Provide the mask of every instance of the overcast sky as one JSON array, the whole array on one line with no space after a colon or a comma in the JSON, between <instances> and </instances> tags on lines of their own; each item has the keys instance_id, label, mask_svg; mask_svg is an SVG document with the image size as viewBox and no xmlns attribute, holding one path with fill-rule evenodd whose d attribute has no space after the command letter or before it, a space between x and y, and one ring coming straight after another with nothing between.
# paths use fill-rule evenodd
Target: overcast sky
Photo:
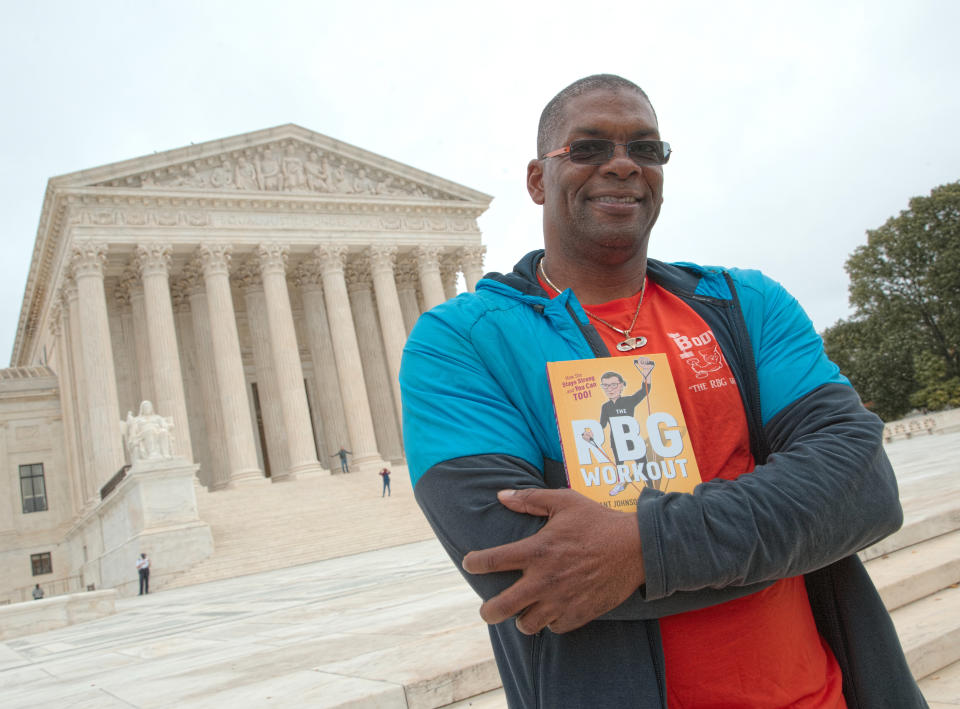
<instances>
[{"instance_id":1,"label":"overcast sky","mask_svg":"<svg viewBox=\"0 0 960 709\"><path fill-rule=\"evenodd\" d=\"M649 251L656 258L762 269L795 293L820 330L849 315L844 261L866 234L906 207L909 198L960 178L960 2L937 0L854 2L548 2L357 2L231 1L97 2L0 0L3 16L0 68L0 190L3 257L0 261L0 364L10 359L47 180L56 175L291 122L490 194L495 200L480 220L488 270L508 271L524 252L541 245L540 212L524 191L525 165L534 152L536 124L544 103L572 80L597 72L618 73L644 86L657 109L662 135L675 149L665 173L665 202Z\"/></svg>"}]
</instances>

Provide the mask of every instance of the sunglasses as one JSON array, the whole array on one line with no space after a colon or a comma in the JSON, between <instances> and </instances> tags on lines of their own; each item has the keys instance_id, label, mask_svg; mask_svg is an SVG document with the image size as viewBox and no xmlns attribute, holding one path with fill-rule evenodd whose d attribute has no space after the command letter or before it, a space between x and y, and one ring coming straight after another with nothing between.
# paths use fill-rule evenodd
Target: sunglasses
<instances>
[{"instance_id":1,"label":"sunglasses","mask_svg":"<svg viewBox=\"0 0 960 709\"><path fill-rule=\"evenodd\" d=\"M670 144L664 141L644 140L637 140L622 144L606 139L580 139L572 142L567 146L545 154L541 159L556 157L567 155L572 163L591 165L601 165L609 161L614 155L616 146L624 145L628 157L639 166L661 166L668 162L671 152Z\"/></svg>"}]
</instances>

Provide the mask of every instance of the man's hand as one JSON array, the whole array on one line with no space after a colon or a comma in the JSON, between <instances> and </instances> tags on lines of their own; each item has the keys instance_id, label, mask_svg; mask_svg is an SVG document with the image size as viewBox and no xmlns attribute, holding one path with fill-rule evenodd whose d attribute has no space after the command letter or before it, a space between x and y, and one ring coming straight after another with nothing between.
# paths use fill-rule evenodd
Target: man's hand
<instances>
[{"instance_id":1,"label":"man's hand","mask_svg":"<svg viewBox=\"0 0 960 709\"><path fill-rule=\"evenodd\" d=\"M498 495L500 503L517 513L549 517L547 523L534 535L505 545L468 553L464 558L463 567L468 573L478 574L512 570L522 570L522 578L480 607L480 615L488 624L497 624L517 614L516 626L524 634L533 634L548 626L552 632L563 633L578 628L617 606L633 593L645 580L638 524L634 514L611 510L571 490L522 489L501 491Z\"/></svg>"}]
</instances>

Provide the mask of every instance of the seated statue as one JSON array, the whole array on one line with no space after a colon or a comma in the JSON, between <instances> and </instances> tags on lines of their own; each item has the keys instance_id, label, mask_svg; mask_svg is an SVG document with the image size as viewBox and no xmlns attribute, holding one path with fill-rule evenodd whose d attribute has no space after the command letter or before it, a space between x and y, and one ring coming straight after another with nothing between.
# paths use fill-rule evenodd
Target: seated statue
<instances>
[{"instance_id":1,"label":"seated statue","mask_svg":"<svg viewBox=\"0 0 960 709\"><path fill-rule=\"evenodd\" d=\"M133 416L132 412L128 411L126 420L120 424L125 445L132 465L142 460L160 460L172 458L172 438L171 430L174 424L172 418L160 416L154 412L152 403L146 400L141 403L138 416Z\"/></svg>"}]
</instances>

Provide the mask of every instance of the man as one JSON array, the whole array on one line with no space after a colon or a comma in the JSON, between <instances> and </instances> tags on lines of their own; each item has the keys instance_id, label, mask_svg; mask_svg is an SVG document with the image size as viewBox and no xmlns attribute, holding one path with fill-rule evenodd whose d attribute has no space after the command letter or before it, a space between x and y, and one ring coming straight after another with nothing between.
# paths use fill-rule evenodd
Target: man
<instances>
[{"instance_id":1,"label":"man","mask_svg":"<svg viewBox=\"0 0 960 709\"><path fill-rule=\"evenodd\" d=\"M382 478L382 498L384 495L391 496L390 478L391 472L388 468L384 467L379 473Z\"/></svg>"},{"instance_id":2,"label":"man","mask_svg":"<svg viewBox=\"0 0 960 709\"><path fill-rule=\"evenodd\" d=\"M139 578L139 595L149 594L149 586L150 564L148 557L145 553L141 553L140 558L137 559L136 566Z\"/></svg>"},{"instance_id":3,"label":"man","mask_svg":"<svg viewBox=\"0 0 960 709\"><path fill-rule=\"evenodd\" d=\"M32 592L32 596L34 600L39 600L44 598L44 591L40 587L38 582Z\"/></svg>"},{"instance_id":4,"label":"man","mask_svg":"<svg viewBox=\"0 0 960 709\"><path fill-rule=\"evenodd\" d=\"M337 452L331 455L331 457L339 457L341 466L341 473L349 473L347 454L352 454L352 452L345 449L346 448L341 447Z\"/></svg>"},{"instance_id":5,"label":"man","mask_svg":"<svg viewBox=\"0 0 960 709\"><path fill-rule=\"evenodd\" d=\"M669 146L662 142L656 115L643 90L620 77L598 74L564 88L545 108L538 128L537 157L527 165L527 192L543 209L544 249L527 255L509 275L489 274L475 289L422 315L406 345L401 373L405 446L416 497L446 549L484 601L482 608L510 707L924 707L888 616L854 552L896 530L902 521L895 479L881 446L882 427L827 358L808 318L782 287L756 272L667 264L647 258L648 241L661 207ZM612 355L666 354L704 482L691 495L643 489L635 515L607 508L567 489L544 363ZM719 347L708 374L693 362L690 342ZM436 381L457 382L438 391Z\"/></svg>"}]
</instances>

